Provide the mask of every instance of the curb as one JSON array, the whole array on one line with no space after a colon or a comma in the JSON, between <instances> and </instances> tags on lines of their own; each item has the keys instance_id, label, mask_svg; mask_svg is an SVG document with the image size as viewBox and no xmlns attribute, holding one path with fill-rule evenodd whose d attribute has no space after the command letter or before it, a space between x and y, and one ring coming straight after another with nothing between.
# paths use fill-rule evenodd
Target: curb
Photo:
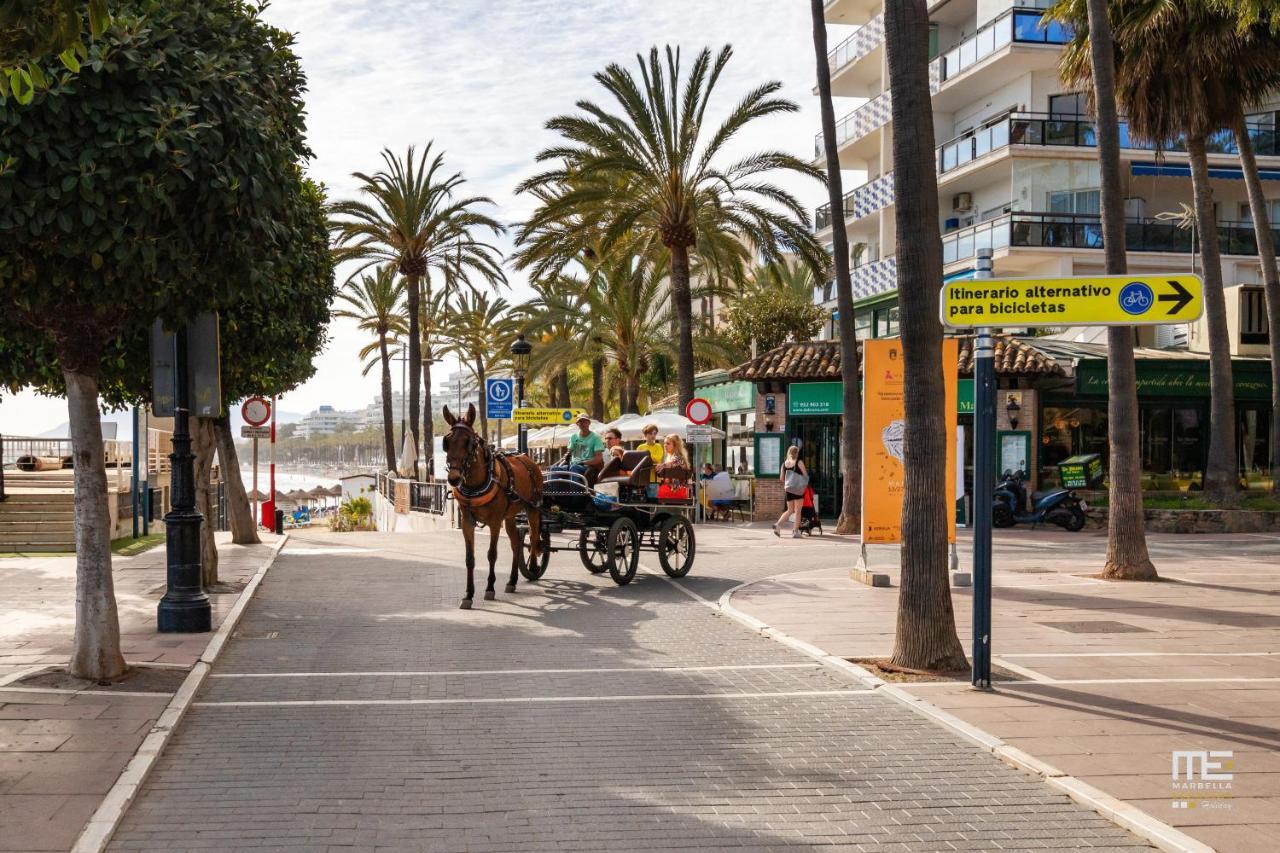
<instances>
[{"instance_id":1,"label":"curb","mask_svg":"<svg viewBox=\"0 0 1280 853\"><path fill-rule=\"evenodd\" d=\"M785 633L734 607L731 602L732 596L747 586L786 577L779 575L737 585L721 595L714 609L744 626L815 660L839 676L882 694L939 724L964 740L984 750L1015 769L1040 777L1047 785L1167 853L1214 853L1214 848L1139 809L1096 788L964 721L927 701L881 679L868 670Z\"/></svg>"},{"instance_id":2,"label":"curb","mask_svg":"<svg viewBox=\"0 0 1280 853\"><path fill-rule=\"evenodd\" d=\"M264 577L289 539L287 532L273 548L265 561L246 585L237 601L213 635L205 649L126 767L122 772L79 835L72 849L72 853L100 853L104 850L187 710Z\"/></svg>"}]
</instances>

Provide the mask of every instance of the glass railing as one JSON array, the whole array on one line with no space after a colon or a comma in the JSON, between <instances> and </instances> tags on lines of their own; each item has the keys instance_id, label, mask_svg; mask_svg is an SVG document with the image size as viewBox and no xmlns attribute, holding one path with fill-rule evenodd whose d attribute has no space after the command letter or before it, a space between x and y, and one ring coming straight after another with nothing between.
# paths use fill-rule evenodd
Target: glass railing
<instances>
[{"instance_id":1,"label":"glass railing","mask_svg":"<svg viewBox=\"0 0 1280 853\"><path fill-rule=\"evenodd\" d=\"M1015 247L1079 249L1103 249L1104 242L1100 216L1090 214L1033 213L1011 213L983 223L943 235L943 261L947 264L975 257L978 250L985 248L993 250ZM1127 251L1189 254L1198 248L1191 229L1182 229L1175 223L1144 219L1128 219L1125 225ZM1250 223L1228 222L1217 226L1220 250L1223 254L1248 256L1257 254L1256 234ZM1272 229L1276 239L1280 241L1280 229Z\"/></svg>"},{"instance_id":2,"label":"glass railing","mask_svg":"<svg viewBox=\"0 0 1280 853\"><path fill-rule=\"evenodd\" d=\"M883 15L876 17L857 30L833 49L828 56L828 69L833 75L850 63L867 55L884 40Z\"/></svg>"},{"instance_id":3,"label":"glass railing","mask_svg":"<svg viewBox=\"0 0 1280 853\"><path fill-rule=\"evenodd\" d=\"M1012 43L1022 43L1064 45L1072 39L1072 29L1062 24L1044 19L1041 11L1033 9L1014 8L1003 13L941 56L941 79L946 80L957 75Z\"/></svg>"}]
</instances>

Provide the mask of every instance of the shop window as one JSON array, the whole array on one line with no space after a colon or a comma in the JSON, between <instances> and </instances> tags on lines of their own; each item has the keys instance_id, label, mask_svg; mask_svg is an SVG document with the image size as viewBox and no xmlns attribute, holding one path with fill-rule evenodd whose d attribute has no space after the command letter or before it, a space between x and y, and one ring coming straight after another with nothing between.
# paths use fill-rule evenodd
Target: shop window
<instances>
[{"instance_id":1,"label":"shop window","mask_svg":"<svg viewBox=\"0 0 1280 853\"><path fill-rule=\"evenodd\" d=\"M878 338L893 337L899 335L899 310L897 304L883 308L876 309L874 317L874 337Z\"/></svg>"},{"instance_id":2,"label":"shop window","mask_svg":"<svg viewBox=\"0 0 1280 853\"><path fill-rule=\"evenodd\" d=\"M1039 460L1040 466L1040 481L1046 488L1059 482L1057 464L1072 456L1085 453L1097 453L1101 455L1105 466L1108 460L1107 418L1107 408L1105 403L1074 406L1046 406L1043 411Z\"/></svg>"},{"instance_id":3,"label":"shop window","mask_svg":"<svg viewBox=\"0 0 1280 853\"><path fill-rule=\"evenodd\" d=\"M1238 418L1238 444L1241 461L1241 470L1249 488L1260 489L1269 489L1271 484L1271 468L1270 437L1271 413L1270 406L1265 403L1248 403L1241 408Z\"/></svg>"}]
</instances>

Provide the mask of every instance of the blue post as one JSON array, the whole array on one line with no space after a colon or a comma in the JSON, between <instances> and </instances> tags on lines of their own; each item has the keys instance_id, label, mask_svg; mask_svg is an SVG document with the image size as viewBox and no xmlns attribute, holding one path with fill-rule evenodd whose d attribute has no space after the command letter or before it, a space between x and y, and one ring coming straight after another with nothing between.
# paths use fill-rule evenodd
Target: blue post
<instances>
[{"instance_id":1,"label":"blue post","mask_svg":"<svg viewBox=\"0 0 1280 853\"><path fill-rule=\"evenodd\" d=\"M975 330L974 351L975 411L974 448L974 508L972 683L973 688L991 690L992 498L994 487L994 468L996 415L995 410L996 398L993 343L990 328L979 328ZM991 249L979 249L976 261L975 279L990 279L992 275Z\"/></svg>"}]
</instances>

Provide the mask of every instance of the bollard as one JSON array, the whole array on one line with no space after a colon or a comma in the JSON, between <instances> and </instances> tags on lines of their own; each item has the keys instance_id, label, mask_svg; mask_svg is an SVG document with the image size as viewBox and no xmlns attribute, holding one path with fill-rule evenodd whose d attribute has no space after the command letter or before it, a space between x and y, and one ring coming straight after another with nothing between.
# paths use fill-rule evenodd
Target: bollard
<instances>
[{"instance_id":1,"label":"bollard","mask_svg":"<svg viewBox=\"0 0 1280 853\"><path fill-rule=\"evenodd\" d=\"M274 532L278 535L282 534L284 530L284 518L285 512L281 509L275 509L275 523Z\"/></svg>"}]
</instances>

